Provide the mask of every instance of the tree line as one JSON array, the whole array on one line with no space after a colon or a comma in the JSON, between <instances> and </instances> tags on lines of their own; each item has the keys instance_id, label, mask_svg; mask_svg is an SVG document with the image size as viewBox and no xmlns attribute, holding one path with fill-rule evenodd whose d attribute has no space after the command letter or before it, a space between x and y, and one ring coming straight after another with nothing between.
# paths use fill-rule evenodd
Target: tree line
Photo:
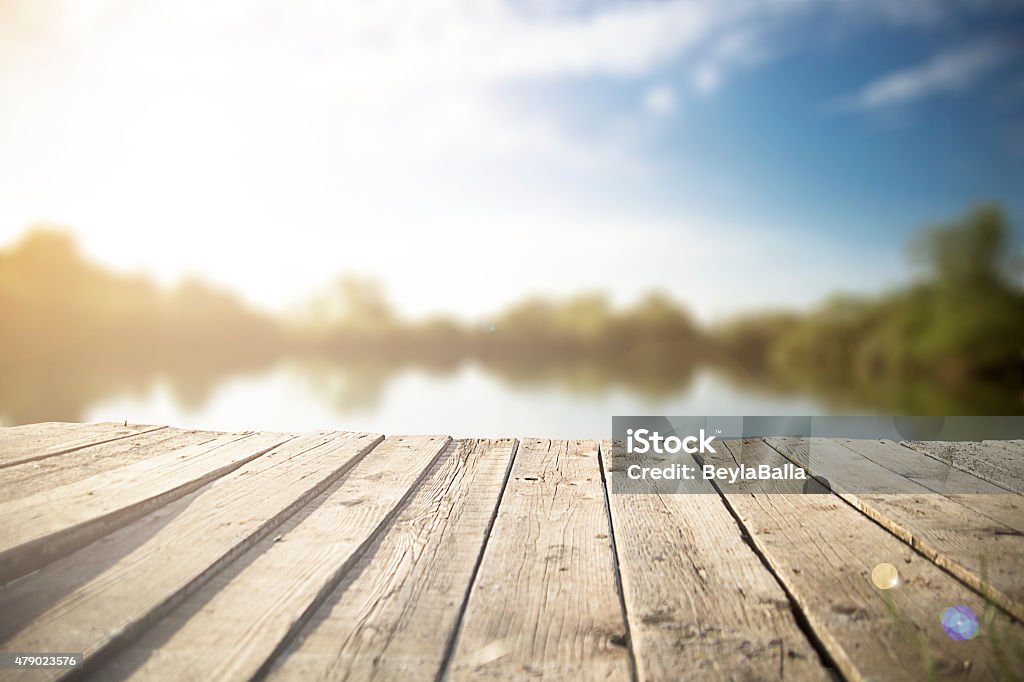
<instances>
[{"instance_id":1,"label":"tree line","mask_svg":"<svg viewBox=\"0 0 1024 682\"><path fill-rule=\"evenodd\" d=\"M249 307L231 293L192 278L167 290L142 276L113 273L87 260L69 233L51 228L35 228L0 254L0 366L56 358L147 364L229 365L292 353L313 353L350 360L413 362L443 365L474 358L498 371L549 373L580 366L599 366L601 372L673 385L702 363L718 364L750 380L787 384L858 384L923 378L948 384L989 383L1024 388L1024 288L1021 281L1021 261L1005 213L996 205L979 206L951 222L922 230L907 249L921 276L908 286L877 296L836 295L810 310L751 313L709 328L697 324L683 306L660 293L651 293L631 306L616 309L602 293L590 293L560 300L531 297L482 322L470 323L445 316L411 322L394 313L379 284L346 276L290 317L276 316Z\"/></svg>"}]
</instances>

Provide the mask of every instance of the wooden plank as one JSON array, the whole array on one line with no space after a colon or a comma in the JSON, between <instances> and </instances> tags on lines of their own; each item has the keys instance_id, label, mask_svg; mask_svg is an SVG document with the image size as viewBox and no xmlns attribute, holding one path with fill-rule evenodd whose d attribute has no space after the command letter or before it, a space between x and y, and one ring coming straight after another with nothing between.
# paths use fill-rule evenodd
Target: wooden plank
<instances>
[{"instance_id":1,"label":"wooden plank","mask_svg":"<svg viewBox=\"0 0 1024 682\"><path fill-rule=\"evenodd\" d=\"M313 501L275 533L275 538L265 538L237 561L238 569L226 571L211 581L95 675L102 679L163 680L171 670L178 678L210 680L251 679L295 633L351 567L357 557L385 527L451 440L448 436L399 436L387 438L321 497Z\"/></svg>"},{"instance_id":2,"label":"wooden plank","mask_svg":"<svg viewBox=\"0 0 1024 682\"><path fill-rule=\"evenodd\" d=\"M898 474L921 484L933 491L945 494L975 493L990 494L1010 494L1010 490L916 450L889 440L859 439L834 439L838 442L862 454L872 461L885 467Z\"/></svg>"},{"instance_id":3,"label":"wooden plank","mask_svg":"<svg viewBox=\"0 0 1024 682\"><path fill-rule=\"evenodd\" d=\"M595 441L522 441L470 596L449 671L450 679L630 679L631 671L626 644L626 628L617 594L608 523Z\"/></svg>"},{"instance_id":4,"label":"wooden plank","mask_svg":"<svg viewBox=\"0 0 1024 682\"><path fill-rule=\"evenodd\" d=\"M291 440L198 491L76 553L0 590L0 651L47 651L60 642L60 648L85 654L86 673L102 662L104 657L148 628L225 566L325 490L382 440L371 434L331 433L310 435ZM40 677L53 680L68 671L50 670Z\"/></svg>"},{"instance_id":5,"label":"wooden plank","mask_svg":"<svg viewBox=\"0 0 1024 682\"><path fill-rule=\"evenodd\" d=\"M0 517L5 519L5 532L0 538L0 581L11 580L87 544L104 534L239 467L292 437L285 434L262 433L258 434L225 434L212 441L155 457L0 505Z\"/></svg>"},{"instance_id":6,"label":"wooden plank","mask_svg":"<svg viewBox=\"0 0 1024 682\"><path fill-rule=\"evenodd\" d=\"M802 612L811 629L845 678L854 680L877 679L895 680L946 679L1009 679L1024 663L1024 628L894 536L833 494L772 494L758 490L758 483L749 481L737 486L725 486L725 499ZM940 619L944 609L956 605L966 605L977 615L983 629L976 639L952 642L943 632ZM787 461L762 441L746 441L737 456L748 462L780 466ZM873 586L870 573L882 562L896 566L900 584L888 591ZM724 443L731 452L736 444Z\"/></svg>"},{"instance_id":7,"label":"wooden plank","mask_svg":"<svg viewBox=\"0 0 1024 682\"><path fill-rule=\"evenodd\" d=\"M612 461L612 442L602 443L603 463L613 484L609 497L614 538L638 679L645 680L678 680L683 670L687 679L831 679L815 650L797 623L787 596L773 575L742 536L742 531L712 484L701 478L664 487L651 480L631 481L624 476L628 466L636 461L618 452ZM664 462L699 467L692 457L682 454Z\"/></svg>"},{"instance_id":8,"label":"wooden plank","mask_svg":"<svg viewBox=\"0 0 1024 682\"><path fill-rule=\"evenodd\" d=\"M867 444L825 439L771 438L766 441L797 464L808 465L828 478L837 494L975 589L987 593L993 601L1019 619L1024 620L1024 573L1019 569L1024 563L1024 534L984 514L986 495L968 496L964 499L977 499L971 505L934 492L921 483L903 477L850 448L869 449ZM1009 506L1019 504L1016 494L1004 493L990 496L1008 505L1008 513L1020 514ZM874 482L885 481L882 490L898 492L869 492Z\"/></svg>"},{"instance_id":9,"label":"wooden plank","mask_svg":"<svg viewBox=\"0 0 1024 682\"><path fill-rule=\"evenodd\" d=\"M224 434L213 432L163 428L125 438L85 447L62 456L23 463L0 469L0 490L4 491L5 501L9 501L47 490L54 489L85 478L189 446L198 445L211 441Z\"/></svg>"},{"instance_id":10,"label":"wooden plank","mask_svg":"<svg viewBox=\"0 0 1024 682\"><path fill-rule=\"evenodd\" d=\"M887 440L865 440L835 439L840 443L875 463L924 487L929 491L941 494L956 502L1014 530L1024 532L1024 498L1002 487L919 452Z\"/></svg>"},{"instance_id":11,"label":"wooden plank","mask_svg":"<svg viewBox=\"0 0 1024 682\"><path fill-rule=\"evenodd\" d=\"M57 422L34 424L0 428L0 468L61 455L86 447L130 437L134 435L164 428L163 426L145 425L129 425L106 422L100 423L84 424Z\"/></svg>"},{"instance_id":12,"label":"wooden plank","mask_svg":"<svg viewBox=\"0 0 1024 682\"><path fill-rule=\"evenodd\" d=\"M901 444L962 470L1018 493L1024 493L1024 446L1018 441L949 442L941 441L905 441Z\"/></svg>"},{"instance_id":13,"label":"wooden plank","mask_svg":"<svg viewBox=\"0 0 1024 682\"><path fill-rule=\"evenodd\" d=\"M435 680L442 667L511 464L515 440L460 440L449 455L441 458L388 531L370 547L284 654L277 658L267 678L278 682L332 679L375 680Z\"/></svg>"}]
</instances>

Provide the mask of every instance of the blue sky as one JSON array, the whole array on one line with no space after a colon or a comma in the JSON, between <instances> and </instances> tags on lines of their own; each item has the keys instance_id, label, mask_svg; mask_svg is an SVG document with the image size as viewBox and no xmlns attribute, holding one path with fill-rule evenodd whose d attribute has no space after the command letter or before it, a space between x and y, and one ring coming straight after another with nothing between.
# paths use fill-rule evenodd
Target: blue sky
<instances>
[{"instance_id":1,"label":"blue sky","mask_svg":"<svg viewBox=\"0 0 1024 682\"><path fill-rule=\"evenodd\" d=\"M966 12L909 25L831 25L832 35L813 36L828 21L800 21L780 32L779 42L791 41L791 47L742 68L709 93L695 92L688 58L668 62L645 78L600 77L542 86L535 95L549 99L570 124L596 136L629 105L643 99L646 90L661 87L672 92L673 105L663 121L652 122L642 156L657 169L658 181L623 193L627 202L642 194L645 203L679 211L695 205L755 222L767 216L796 228L829 232L837 239L870 239L899 248L903 239L924 223L956 216L976 201L997 199L1019 220L1024 206L1024 44L1013 46L1014 37L1024 36L1024 12ZM937 59L990 52L995 56L965 67L965 82L937 83L901 98L860 106L850 100L898 73L916 75ZM605 198L618 196L613 187Z\"/></svg>"},{"instance_id":2,"label":"blue sky","mask_svg":"<svg viewBox=\"0 0 1024 682\"><path fill-rule=\"evenodd\" d=\"M837 290L871 292L908 280L903 245L921 224L954 217L979 200L1001 200L1019 225L1024 209L1024 12L1008 1L762 0L599 2L526 2L445 0L358 2L41 0L0 3L0 162L0 243L12 241L33 222L50 221L73 229L90 255L115 267L146 272L166 282L191 272L236 289L256 304L285 309L346 271L380 278L401 310L414 315L442 311L477 317L529 294L555 296L602 288L623 303L652 288L667 290L705 319L761 307L806 306Z\"/></svg>"}]
</instances>

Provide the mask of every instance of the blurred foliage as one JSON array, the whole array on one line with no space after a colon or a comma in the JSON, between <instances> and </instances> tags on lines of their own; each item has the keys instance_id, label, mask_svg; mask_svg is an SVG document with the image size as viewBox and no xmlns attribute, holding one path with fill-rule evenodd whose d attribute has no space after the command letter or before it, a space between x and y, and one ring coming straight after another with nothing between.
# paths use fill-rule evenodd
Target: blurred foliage
<instances>
[{"instance_id":1,"label":"blurred foliage","mask_svg":"<svg viewBox=\"0 0 1024 682\"><path fill-rule=\"evenodd\" d=\"M983 205L950 224L931 227L921 232L910 246L911 261L923 269L923 279L910 287L876 298L835 296L805 315L788 313L742 318L717 330L715 337L726 355L748 370L776 375L808 385L817 383L853 385L927 379L949 384L997 384L1020 389L1024 384L1024 293L1021 286L1019 263L1012 249L1009 226L999 207Z\"/></svg>"},{"instance_id":2,"label":"blurred foliage","mask_svg":"<svg viewBox=\"0 0 1024 682\"><path fill-rule=\"evenodd\" d=\"M693 356L702 344L702 336L685 311L662 295L650 294L632 307L622 310L614 310L602 294L587 294L559 302L534 299L519 304L495 318L493 333L486 329L480 344L482 353L488 358L506 358L525 357L535 361L543 357L581 357L621 358L635 351L638 346L660 346L669 357L686 358Z\"/></svg>"},{"instance_id":3,"label":"blurred foliage","mask_svg":"<svg viewBox=\"0 0 1024 682\"><path fill-rule=\"evenodd\" d=\"M166 292L144 277L113 274L85 259L68 233L45 225L34 229L0 255L0 418L5 423L23 423L47 420L80 421L87 406L111 394L141 392L152 376L164 376L180 405L201 405L224 377L258 368L284 349L284 337L277 322L244 306L232 295L193 278Z\"/></svg>"},{"instance_id":4,"label":"blurred foliage","mask_svg":"<svg viewBox=\"0 0 1024 682\"><path fill-rule=\"evenodd\" d=\"M186 356L200 364L206 358L270 352L279 348L283 340L277 321L244 306L235 296L196 279L187 279L171 291L163 291L143 277L113 274L86 260L69 234L47 226L31 230L22 240L0 254L0 333L3 364L61 355L113 356L123 361L136 356L158 357Z\"/></svg>"},{"instance_id":5,"label":"blurred foliage","mask_svg":"<svg viewBox=\"0 0 1024 682\"><path fill-rule=\"evenodd\" d=\"M68 233L44 226L0 253L0 420L9 423L55 419L78 420L86 405L115 391L138 390L143 376L165 375L181 404L200 406L219 381L233 374L259 370L287 355L303 357L334 402L344 408L373 398L401 366L416 365L443 373L472 360L512 384L556 384L567 391L589 393L620 385L652 397L666 396L688 385L698 367L710 366L750 391L816 396L836 410L926 414L1019 413L1024 383L1024 307L1020 264L1004 214L995 206L981 206L952 223L926 229L910 244L910 258L922 275L913 285L880 297L833 296L809 312L777 311L747 315L711 329L700 329L682 307L656 292L625 308L614 308L602 293L589 293L564 300L528 299L477 325L442 317L408 322L395 314L377 280L344 276L286 321L251 309L230 293L192 278L167 291L143 277L111 273L85 259Z\"/></svg>"}]
</instances>

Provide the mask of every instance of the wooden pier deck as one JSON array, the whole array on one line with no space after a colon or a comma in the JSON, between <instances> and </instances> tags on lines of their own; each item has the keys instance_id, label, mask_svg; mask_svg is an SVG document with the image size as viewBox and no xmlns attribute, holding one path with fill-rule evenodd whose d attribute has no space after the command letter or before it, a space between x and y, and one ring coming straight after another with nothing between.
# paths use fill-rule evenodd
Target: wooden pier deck
<instances>
[{"instance_id":1,"label":"wooden pier deck","mask_svg":"<svg viewBox=\"0 0 1024 682\"><path fill-rule=\"evenodd\" d=\"M218 433L153 426L49 424L0 428L0 478L3 526L0 546L0 652L84 653L82 668L0 671L0 679L193 680L522 680L1016 679L1024 670L1024 441L953 444L834 440L817 446L856 475L910 461L930 474L906 478L905 492L781 494L760 483L674 495L630 495L611 492L607 443L540 439L454 440L445 436L383 436L361 433ZM806 440L723 441L718 455L773 463L802 461ZM979 636L957 642L945 635L940 619L945 608L966 605L980 618ZM897 567L900 585L890 591L875 588L870 574L882 563ZM937 482L953 478L965 493L947 492Z\"/></svg>"}]
</instances>

